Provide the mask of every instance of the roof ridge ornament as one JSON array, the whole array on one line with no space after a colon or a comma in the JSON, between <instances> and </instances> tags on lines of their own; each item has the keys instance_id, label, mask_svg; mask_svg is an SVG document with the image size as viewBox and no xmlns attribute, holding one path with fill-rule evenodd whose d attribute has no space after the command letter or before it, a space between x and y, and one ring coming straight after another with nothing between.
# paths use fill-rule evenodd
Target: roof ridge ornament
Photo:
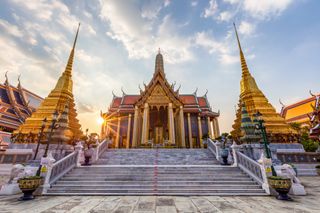
<instances>
[{"instance_id":1,"label":"roof ridge ornament","mask_svg":"<svg viewBox=\"0 0 320 213\"><path fill-rule=\"evenodd\" d=\"M282 99L279 99L279 103L281 104L283 108L286 107L284 103L283 105L283 102L280 100Z\"/></svg>"},{"instance_id":2,"label":"roof ridge ornament","mask_svg":"<svg viewBox=\"0 0 320 213\"><path fill-rule=\"evenodd\" d=\"M114 90L112 90L112 92L113 98L117 97L114 92Z\"/></svg>"},{"instance_id":3,"label":"roof ridge ornament","mask_svg":"<svg viewBox=\"0 0 320 213\"><path fill-rule=\"evenodd\" d=\"M121 90L123 94L122 93L123 96L128 95L124 92L123 87L121 87Z\"/></svg>"},{"instance_id":4,"label":"roof ridge ornament","mask_svg":"<svg viewBox=\"0 0 320 213\"><path fill-rule=\"evenodd\" d=\"M314 97L317 96L313 94L311 90L309 90L310 95Z\"/></svg>"},{"instance_id":5,"label":"roof ridge ornament","mask_svg":"<svg viewBox=\"0 0 320 213\"><path fill-rule=\"evenodd\" d=\"M206 89L206 91L204 95L203 96L203 97L207 97L208 89Z\"/></svg>"},{"instance_id":6,"label":"roof ridge ornament","mask_svg":"<svg viewBox=\"0 0 320 213\"><path fill-rule=\"evenodd\" d=\"M193 94L196 96L197 95L198 87L197 87Z\"/></svg>"},{"instance_id":7,"label":"roof ridge ornament","mask_svg":"<svg viewBox=\"0 0 320 213\"><path fill-rule=\"evenodd\" d=\"M5 84L8 85L9 85L8 77L7 73L9 72L7 70L5 73Z\"/></svg>"}]
</instances>

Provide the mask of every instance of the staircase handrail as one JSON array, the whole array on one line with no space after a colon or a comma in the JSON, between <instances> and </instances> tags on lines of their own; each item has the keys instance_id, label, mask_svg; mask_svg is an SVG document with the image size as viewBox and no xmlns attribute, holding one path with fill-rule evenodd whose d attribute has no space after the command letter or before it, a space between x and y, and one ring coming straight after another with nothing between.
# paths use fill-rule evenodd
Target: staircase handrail
<instances>
[{"instance_id":1,"label":"staircase handrail","mask_svg":"<svg viewBox=\"0 0 320 213\"><path fill-rule=\"evenodd\" d=\"M207 145L209 150L213 153L218 161L220 160L220 144L217 143L219 142L215 142L210 138L208 138L208 145Z\"/></svg>"},{"instance_id":2,"label":"staircase handrail","mask_svg":"<svg viewBox=\"0 0 320 213\"><path fill-rule=\"evenodd\" d=\"M261 185L264 183L263 176L261 169L261 165L257 162L247 156L239 151L236 151L237 161L238 167L242 170L247 174Z\"/></svg>"},{"instance_id":3,"label":"staircase handrail","mask_svg":"<svg viewBox=\"0 0 320 213\"><path fill-rule=\"evenodd\" d=\"M75 167L76 167L78 158L78 151L75 151L68 155L56 162L52 165L51 172L49 180L49 184L51 185Z\"/></svg>"},{"instance_id":4,"label":"staircase handrail","mask_svg":"<svg viewBox=\"0 0 320 213\"><path fill-rule=\"evenodd\" d=\"M106 151L108 147L108 142L110 142L106 139L104 139L98 146L97 148L98 152L98 157L100 157L100 156L104 151L105 153L105 149Z\"/></svg>"}]
</instances>

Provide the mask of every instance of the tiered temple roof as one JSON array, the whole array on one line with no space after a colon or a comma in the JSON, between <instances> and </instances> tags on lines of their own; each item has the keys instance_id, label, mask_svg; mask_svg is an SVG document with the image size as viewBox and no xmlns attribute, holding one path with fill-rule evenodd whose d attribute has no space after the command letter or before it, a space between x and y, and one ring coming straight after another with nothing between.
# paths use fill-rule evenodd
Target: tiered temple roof
<instances>
[{"instance_id":1,"label":"tiered temple roof","mask_svg":"<svg viewBox=\"0 0 320 213\"><path fill-rule=\"evenodd\" d=\"M17 87L10 84L6 73L6 79L4 83L0 85L0 129L7 132L11 132L17 129L25 120L28 117L38 108L43 99L39 96L31 92L23 87L20 82L20 76L18 79L18 83Z\"/></svg>"}]
</instances>

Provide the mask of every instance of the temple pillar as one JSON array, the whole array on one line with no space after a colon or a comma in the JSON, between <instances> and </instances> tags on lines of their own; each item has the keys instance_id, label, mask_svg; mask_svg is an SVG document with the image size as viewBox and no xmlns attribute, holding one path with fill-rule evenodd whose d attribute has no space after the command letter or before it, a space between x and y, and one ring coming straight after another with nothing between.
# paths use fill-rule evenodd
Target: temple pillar
<instances>
[{"instance_id":1,"label":"temple pillar","mask_svg":"<svg viewBox=\"0 0 320 213\"><path fill-rule=\"evenodd\" d=\"M192 130L191 123L190 113L187 114L188 124L188 132L189 140L190 148L193 148L192 134Z\"/></svg>"},{"instance_id":2,"label":"temple pillar","mask_svg":"<svg viewBox=\"0 0 320 213\"><path fill-rule=\"evenodd\" d=\"M202 133L202 127L201 118L202 117L198 116L198 127L199 139L200 147L203 148Z\"/></svg>"},{"instance_id":3,"label":"temple pillar","mask_svg":"<svg viewBox=\"0 0 320 213\"><path fill-rule=\"evenodd\" d=\"M169 117L168 121L169 125L169 143L171 144L175 144L175 135L174 120L173 112L172 103L169 103L168 106L168 113Z\"/></svg>"},{"instance_id":4,"label":"temple pillar","mask_svg":"<svg viewBox=\"0 0 320 213\"><path fill-rule=\"evenodd\" d=\"M137 106L135 106L134 118L133 133L132 142L132 146L133 148L137 147L138 130L138 117L139 111L137 110L139 110Z\"/></svg>"},{"instance_id":5,"label":"temple pillar","mask_svg":"<svg viewBox=\"0 0 320 213\"><path fill-rule=\"evenodd\" d=\"M209 138L213 138L213 132L211 127L212 127L210 118L208 115L207 119L207 123L209 134Z\"/></svg>"},{"instance_id":6,"label":"temple pillar","mask_svg":"<svg viewBox=\"0 0 320 213\"><path fill-rule=\"evenodd\" d=\"M148 107L149 109L148 103L145 103L144 107L143 118L142 130L141 137L141 144L145 144L147 142L148 138Z\"/></svg>"},{"instance_id":7,"label":"temple pillar","mask_svg":"<svg viewBox=\"0 0 320 213\"><path fill-rule=\"evenodd\" d=\"M212 133L212 139L215 139L214 127L213 126L213 122L211 119L210 124L210 129Z\"/></svg>"},{"instance_id":8,"label":"temple pillar","mask_svg":"<svg viewBox=\"0 0 320 213\"><path fill-rule=\"evenodd\" d=\"M127 137L126 148L129 149L130 142L130 138L131 126L131 116L132 118L131 112L128 117L128 122L127 133Z\"/></svg>"},{"instance_id":9,"label":"temple pillar","mask_svg":"<svg viewBox=\"0 0 320 213\"><path fill-rule=\"evenodd\" d=\"M185 133L184 118L183 108L184 107L180 106L180 110L179 114L180 118L180 128L181 144L182 148L186 148L185 137Z\"/></svg>"},{"instance_id":10,"label":"temple pillar","mask_svg":"<svg viewBox=\"0 0 320 213\"><path fill-rule=\"evenodd\" d=\"M219 126L217 118L214 118L213 121L213 128L215 136L215 138L219 137L220 135Z\"/></svg>"},{"instance_id":11,"label":"temple pillar","mask_svg":"<svg viewBox=\"0 0 320 213\"><path fill-rule=\"evenodd\" d=\"M116 139L115 144L115 148L119 148L120 134L120 128L121 118L119 115L117 125Z\"/></svg>"}]
</instances>

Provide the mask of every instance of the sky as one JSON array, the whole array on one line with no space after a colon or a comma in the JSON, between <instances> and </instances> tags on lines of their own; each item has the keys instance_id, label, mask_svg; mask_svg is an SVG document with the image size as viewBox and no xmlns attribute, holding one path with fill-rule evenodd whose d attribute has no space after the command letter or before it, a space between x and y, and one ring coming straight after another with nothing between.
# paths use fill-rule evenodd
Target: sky
<instances>
[{"instance_id":1,"label":"sky","mask_svg":"<svg viewBox=\"0 0 320 213\"><path fill-rule=\"evenodd\" d=\"M281 106L279 98L286 106L309 96L309 90L319 94L320 50L320 1L314 0L152 0L62 0L58 1L42 0L0 0L0 76L4 83L7 70L10 83L16 86L19 73L23 87L45 98L53 88L66 65L78 23L81 22L73 69L74 95L79 118L83 129L89 128L89 132L99 132L100 128L97 122L101 111L106 112L112 100L112 90L118 97L122 95L121 87L128 94L139 94L138 86L151 80L154 70L155 57L160 47L164 58L165 73L169 83L176 82L177 87L181 84L181 94L192 93L198 88L197 94L202 97L208 89L207 95L213 111L221 111L219 120L221 132L231 131L235 113L235 107L239 99L241 71L238 49L232 23L236 23L243 49L249 68L259 87L279 113Z\"/></svg>"}]
</instances>

